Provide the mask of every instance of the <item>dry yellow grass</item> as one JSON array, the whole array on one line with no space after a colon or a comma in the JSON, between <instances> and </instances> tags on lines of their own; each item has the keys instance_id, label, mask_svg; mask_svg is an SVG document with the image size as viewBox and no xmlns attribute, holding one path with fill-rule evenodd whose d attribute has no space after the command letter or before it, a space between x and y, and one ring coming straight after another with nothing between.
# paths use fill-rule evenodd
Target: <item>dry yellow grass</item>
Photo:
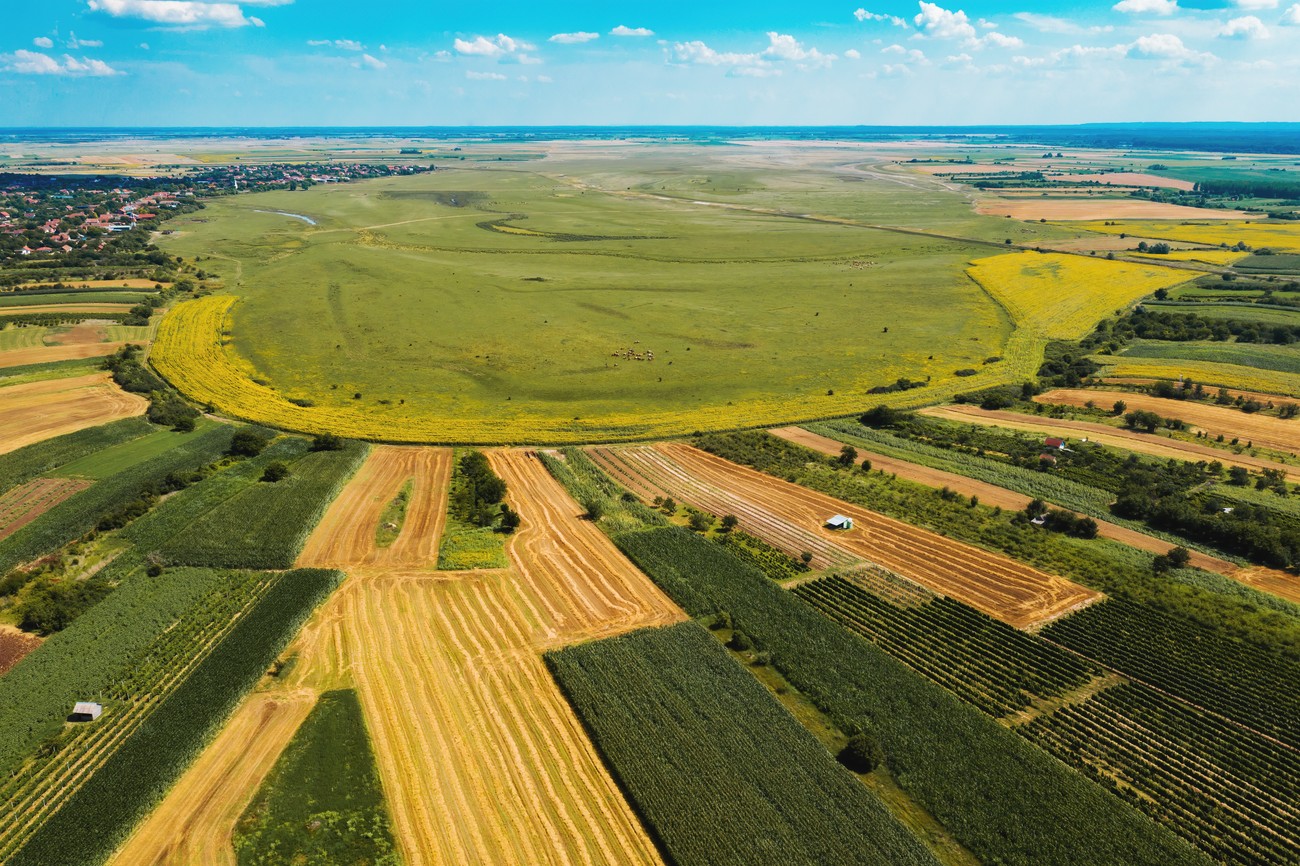
<instances>
[{"instance_id":1,"label":"dry yellow grass","mask_svg":"<svg viewBox=\"0 0 1300 866\"><path fill-rule=\"evenodd\" d=\"M1196 275L1189 272L1067 254L1022 252L975 260L967 273L1006 307L1019 327L1052 339L1077 340L1085 336L1105 317L1160 288L1167 288L1189 280Z\"/></svg>"},{"instance_id":2,"label":"dry yellow grass","mask_svg":"<svg viewBox=\"0 0 1300 866\"><path fill-rule=\"evenodd\" d=\"M1155 238L1216 245L1221 244L1234 245L1241 241L1256 249L1267 247L1279 250L1300 250L1300 224L1292 223L1235 220L1223 221L1134 220L1097 220L1084 223L1072 222L1069 227L1110 234L1126 234L1137 237Z\"/></svg>"},{"instance_id":3,"label":"dry yellow grass","mask_svg":"<svg viewBox=\"0 0 1300 866\"><path fill-rule=\"evenodd\" d=\"M1300 376L1286 372L1261 369L1233 364L1194 360L1177 360L1120 356L1095 356L1094 360L1103 365L1099 375L1109 378L1131 378L1176 380L1186 378L1205 385L1259 392L1300 399Z\"/></svg>"},{"instance_id":4,"label":"dry yellow grass","mask_svg":"<svg viewBox=\"0 0 1300 866\"><path fill-rule=\"evenodd\" d=\"M39 441L112 421L143 414L148 406L148 400L138 395L125 393L111 382L107 373L96 373L91 375L35 382L0 388L0 453L6 453Z\"/></svg>"}]
</instances>

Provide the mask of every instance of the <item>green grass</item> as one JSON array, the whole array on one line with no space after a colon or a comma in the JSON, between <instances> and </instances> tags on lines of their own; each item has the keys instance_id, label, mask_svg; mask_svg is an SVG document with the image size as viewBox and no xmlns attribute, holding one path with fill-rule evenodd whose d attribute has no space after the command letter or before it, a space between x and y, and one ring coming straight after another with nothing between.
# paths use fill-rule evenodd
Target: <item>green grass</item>
<instances>
[{"instance_id":1,"label":"green grass","mask_svg":"<svg viewBox=\"0 0 1300 866\"><path fill-rule=\"evenodd\" d=\"M271 866L275 864L309 862L349 864L353 866L395 866L399 863L389 819L360 704L353 690L325 692L288 745L235 828L234 845L239 866Z\"/></svg>"},{"instance_id":2,"label":"green grass","mask_svg":"<svg viewBox=\"0 0 1300 866\"><path fill-rule=\"evenodd\" d=\"M1230 343L1220 342L1185 342L1135 341L1117 357L1125 357L1188 360L1214 362L1300 375L1300 354L1295 347L1265 344Z\"/></svg>"},{"instance_id":3,"label":"green grass","mask_svg":"<svg viewBox=\"0 0 1300 866\"><path fill-rule=\"evenodd\" d=\"M1162 312L1193 313L1206 319L1217 319L1269 324L1300 325L1300 308L1248 303L1182 303L1158 302L1147 302L1147 306L1157 308Z\"/></svg>"},{"instance_id":4,"label":"green grass","mask_svg":"<svg viewBox=\"0 0 1300 866\"><path fill-rule=\"evenodd\" d=\"M399 428L405 418L438 417L491 426L535 418L634 435L647 416L682 416L714 429L743 407L758 407L766 418L824 416L852 410L846 400L903 376L956 386L955 369L980 369L963 387L1025 375L1033 359L983 367L983 359L1007 352L1011 324L1000 308L964 275L966 262L990 249L866 228L818 223L600 193L514 166L509 170L477 168L291 193L265 193L213 201L200 217L177 219L183 233L160 241L171 254L198 255L242 301L233 309L230 348L287 398L310 399L319 407L376 407ZM845 185L823 175L791 185L776 172L746 182L760 189L745 203L992 237L1019 230L1000 220L974 216L961 196L936 188L930 195L879 180ZM694 169L632 161L574 168L583 179L625 192L627 187L705 197ZM510 223L542 236L511 235L479 226L516 215ZM311 215L318 227L255 210L280 210ZM653 363L611 356L628 348L656 353ZM623 172L645 173L624 183Z\"/></svg>"},{"instance_id":5,"label":"green grass","mask_svg":"<svg viewBox=\"0 0 1300 866\"><path fill-rule=\"evenodd\" d=\"M102 358L89 358L7 367L0 367L0 387L90 374L101 369Z\"/></svg>"},{"instance_id":6,"label":"green grass","mask_svg":"<svg viewBox=\"0 0 1300 866\"><path fill-rule=\"evenodd\" d=\"M44 338L50 329L46 327L28 326L29 327L9 326L0 328L0 351L39 347L44 345Z\"/></svg>"},{"instance_id":7,"label":"green grass","mask_svg":"<svg viewBox=\"0 0 1300 866\"><path fill-rule=\"evenodd\" d=\"M84 478L94 480L104 479L165 453L173 448L191 434L180 434L170 430L156 430L150 434L131 441L110 447L61 466L51 474L60 477ZM202 418L196 426L196 432L206 430L216 423Z\"/></svg>"},{"instance_id":8,"label":"green grass","mask_svg":"<svg viewBox=\"0 0 1300 866\"><path fill-rule=\"evenodd\" d=\"M503 536L491 527L477 527L449 518L439 545L437 568L441 570L464 570L484 568L505 568L508 564L504 549Z\"/></svg>"},{"instance_id":9,"label":"green grass","mask_svg":"<svg viewBox=\"0 0 1300 866\"><path fill-rule=\"evenodd\" d=\"M1234 268L1250 273L1257 272L1285 274L1300 274L1300 255L1290 254L1277 254L1269 256L1252 255L1235 263Z\"/></svg>"},{"instance_id":10,"label":"green grass","mask_svg":"<svg viewBox=\"0 0 1300 866\"><path fill-rule=\"evenodd\" d=\"M406 517L410 496L413 489L413 480L408 480L403 486L396 497L385 507L376 530L376 543L378 547L383 548L390 546L396 541L400 534Z\"/></svg>"},{"instance_id":11,"label":"green grass","mask_svg":"<svg viewBox=\"0 0 1300 866\"><path fill-rule=\"evenodd\" d=\"M17 307L33 305L104 303L141 303L158 293L119 291L87 291L85 292L69 292L47 293L29 292L0 294L0 307Z\"/></svg>"},{"instance_id":12,"label":"green grass","mask_svg":"<svg viewBox=\"0 0 1300 866\"><path fill-rule=\"evenodd\" d=\"M779 862L785 864L936 864L935 860L863 784L858 781L698 624L691 622L572 647L547 654L547 664L592 737L611 772L672 863L693 866Z\"/></svg>"},{"instance_id":13,"label":"green grass","mask_svg":"<svg viewBox=\"0 0 1300 866\"><path fill-rule=\"evenodd\" d=\"M141 418L130 418L70 433L27 446L0 456L0 494L20 484L50 472L59 467L156 432L158 428Z\"/></svg>"}]
</instances>

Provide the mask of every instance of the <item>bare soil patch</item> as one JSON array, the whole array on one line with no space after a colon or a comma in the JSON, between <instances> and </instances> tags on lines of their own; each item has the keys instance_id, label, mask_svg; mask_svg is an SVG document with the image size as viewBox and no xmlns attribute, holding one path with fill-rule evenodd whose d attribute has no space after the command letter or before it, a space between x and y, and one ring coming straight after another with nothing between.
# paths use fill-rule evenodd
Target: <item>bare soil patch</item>
<instances>
[{"instance_id":1,"label":"bare soil patch","mask_svg":"<svg viewBox=\"0 0 1300 866\"><path fill-rule=\"evenodd\" d=\"M1058 174L1048 175L1049 179L1083 183L1094 182L1116 186L1162 187L1188 191L1194 190L1194 182L1154 174L1130 172L1110 172L1108 173L1078 174Z\"/></svg>"},{"instance_id":2,"label":"bare soil patch","mask_svg":"<svg viewBox=\"0 0 1300 866\"><path fill-rule=\"evenodd\" d=\"M1250 217L1243 211L1205 209L1148 201L1105 198L1057 198L1040 196L1036 198L1010 199L983 197L976 204L976 211L981 214L1010 217L1023 220L1081 221L1111 219L1183 219L1232 220Z\"/></svg>"},{"instance_id":3,"label":"bare soil patch","mask_svg":"<svg viewBox=\"0 0 1300 866\"><path fill-rule=\"evenodd\" d=\"M40 646L42 642L40 638L26 633L7 625L0 625L0 675L5 674L15 666L27 655Z\"/></svg>"}]
</instances>

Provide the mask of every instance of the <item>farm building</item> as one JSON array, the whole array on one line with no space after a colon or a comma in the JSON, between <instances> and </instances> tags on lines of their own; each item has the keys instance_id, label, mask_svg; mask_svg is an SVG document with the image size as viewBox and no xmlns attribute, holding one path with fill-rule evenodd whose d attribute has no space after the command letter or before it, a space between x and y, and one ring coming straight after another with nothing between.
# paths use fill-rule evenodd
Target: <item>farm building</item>
<instances>
[{"instance_id":1,"label":"farm building","mask_svg":"<svg viewBox=\"0 0 1300 866\"><path fill-rule=\"evenodd\" d=\"M1065 450L1066 444L1065 439L1054 437L1045 438L1044 447L1051 449L1061 450Z\"/></svg>"},{"instance_id":2,"label":"farm building","mask_svg":"<svg viewBox=\"0 0 1300 866\"><path fill-rule=\"evenodd\" d=\"M853 528L853 523L852 518L841 515L835 515L826 521L826 526L835 530L848 530Z\"/></svg>"},{"instance_id":3,"label":"farm building","mask_svg":"<svg viewBox=\"0 0 1300 866\"><path fill-rule=\"evenodd\" d=\"M78 722L83 722L92 721L99 718L102 713L102 705L97 703L89 702L76 702L72 713L69 717L69 721Z\"/></svg>"},{"instance_id":4,"label":"farm building","mask_svg":"<svg viewBox=\"0 0 1300 866\"><path fill-rule=\"evenodd\" d=\"M1056 465L1057 461L1057 457L1055 455L1048 453L1044 453L1040 455L1040 463L1050 465Z\"/></svg>"}]
</instances>

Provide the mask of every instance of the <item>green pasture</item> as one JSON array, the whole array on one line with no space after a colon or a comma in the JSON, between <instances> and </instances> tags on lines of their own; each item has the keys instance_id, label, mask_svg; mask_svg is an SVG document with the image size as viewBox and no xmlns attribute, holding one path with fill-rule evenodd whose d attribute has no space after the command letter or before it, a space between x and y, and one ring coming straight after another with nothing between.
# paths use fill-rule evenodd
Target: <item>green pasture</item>
<instances>
[{"instance_id":1,"label":"green pasture","mask_svg":"<svg viewBox=\"0 0 1300 866\"><path fill-rule=\"evenodd\" d=\"M192 438L192 434L184 434L169 430L160 429L148 435L110 447L61 466L54 474L61 477L85 478L95 480L110 477L171 450L181 442ZM215 426L215 422L200 418L196 425L196 433Z\"/></svg>"},{"instance_id":2,"label":"green pasture","mask_svg":"<svg viewBox=\"0 0 1300 866\"><path fill-rule=\"evenodd\" d=\"M195 258L242 299L234 311L228 342L255 378L269 382L287 397L322 406L390 405L425 415L487 420L542 413L558 419L625 418L651 412L728 412L728 406L761 401L783 408L790 399L861 393L903 377L952 382L952 371L970 367L999 380L1032 372L981 365L989 356L1004 355L1013 324L964 272L968 260L997 252L993 247L856 226L829 224L649 196L655 181L704 200L724 178L681 169L683 156L657 158L651 146L648 155L593 167L550 162L442 170L429 175L227 198L171 223L181 233L159 241L169 253ZM920 179L925 188L865 176L852 183L838 181L837 169L776 173L731 168L725 179L753 189L743 206L780 207L989 238L1060 233L1066 230L975 216L962 196ZM259 211L279 211L311 217L318 225ZM635 184L609 172L641 172ZM630 349L654 361L614 356Z\"/></svg>"},{"instance_id":3,"label":"green pasture","mask_svg":"<svg viewBox=\"0 0 1300 866\"><path fill-rule=\"evenodd\" d=\"M1300 352L1293 346L1202 341L1184 342L1137 341L1121 353L1119 357L1170 359L1214 362L1294 374L1300 374Z\"/></svg>"},{"instance_id":4,"label":"green pasture","mask_svg":"<svg viewBox=\"0 0 1300 866\"><path fill-rule=\"evenodd\" d=\"M44 345L44 338L51 329L45 327L9 325L5 327L0 327L0 351L39 347Z\"/></svg>"},{"instance_id":5,"label":"green pasture","mask_svg":"<svg viewBox=\"0 0 1300 866\"><path fill-rule=\"evenodd\" d=\"M144 302L158 293L148 292L112 291L88 291L86 292L62 292L40 293L17 292L0 294L0 307L17 307L38 305L108 303L125 303L136 304Z\"/></svg>"},{"instance_id":6,"label":"green pasture","mask_svg":"<svg viewBox=\"0 0 1300 866\"><path fill-rule=\"evenodd\" d=\"M1232 320L1265 324L1300 325L1300 308L1250 303L1196 303L1148 302L1148 306L1158 309L1163 312L1195 314L1205 319Z\"/></svg>"}]
</instances>

